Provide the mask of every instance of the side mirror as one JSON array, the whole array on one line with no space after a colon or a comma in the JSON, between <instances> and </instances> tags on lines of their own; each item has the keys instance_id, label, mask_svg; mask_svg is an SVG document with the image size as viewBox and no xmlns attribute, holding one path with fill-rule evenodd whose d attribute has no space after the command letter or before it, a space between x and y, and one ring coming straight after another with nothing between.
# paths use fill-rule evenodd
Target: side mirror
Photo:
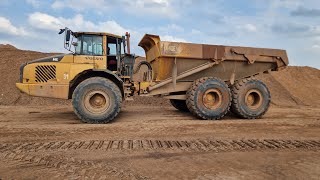
<instances>
[{"instance_id":1,"label":"side mirror","mask_svg":"<svg viewBox=\"0 0 320 180\"><path fill-rule=\"evenodd\" d=\"M59 34L58 32L59 35L65 32L66 29L60 29Z\"/></svg>"},{"instance_id":2,"label":"side mirror","mask_svg":"<svg viewBox=\"0 0 320 180\"><path fill-rule=\"evenodd\" d=\"M71 45L73 45L73 40L74 34L71 30L66 27L64 29L60 29L59 34L61 34L65 33L64 36L65 36L64 39L64 48L69 51L74 52L69 49L71 49Z\"/></svg>"},{"instance_id":3,"label":"side mirror","mask_svg":"<svg viewBox=\"0 0 320 180\"><path fill-rule=\"evenodd\" d=\"M69 43L71 36L71 30L67 30L66 33L65 37L66 43L66 44L70 44Z\"/></svg>"}]
</instances>

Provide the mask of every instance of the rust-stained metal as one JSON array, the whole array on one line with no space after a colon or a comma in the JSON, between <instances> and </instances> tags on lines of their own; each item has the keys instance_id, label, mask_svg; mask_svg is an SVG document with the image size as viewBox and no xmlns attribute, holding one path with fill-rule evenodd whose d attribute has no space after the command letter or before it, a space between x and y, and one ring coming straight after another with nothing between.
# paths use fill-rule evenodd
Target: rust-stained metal
<instances>
[{"instance_id":1,"label":"rust-stained metal","mask_svg":"<svg viewBox=\"0 0 320 180\"><path fill-rule=\"evenodd\" d=\"M245 96L245 103L249 108L253 109L257 109L262 106L263 100L263 96L260 91L259 91L255 89L252 89L248 91Z\"/></svg>"},{"instance_id":2,"label":"rust-stained metal","mask_svg":"<svg viewBox=\"0 0 320 180\"><path fill-rule=\"evenodd\" d=\"M146 60L151 64L153 71L153 82L156 82L148 88L150 94L158 94L154 92L157 88L157 93L164 92L168 93L177 92L174 87L178 85L181 82L191 82L202 77L216 77L221 79L230 84L232 84L237 80L255 75L260 73L280 70L286 67L289 63L286 51L284 50L259 48L217 45L197 44L188 43L170 42L162 41L158 35L154 35L146 34L142 39L139 44L145 51L146 55ZM170 90L168 92L168 86L174 86Z\"/></svg>"},{"instance_id":3,"label":"rust-stained metal","mask_svg":"<svg viewBox=\"0 0 320 180\"><path fill-rule=\"evenodd\" d=\"M163 86L159 88L153 89L154 90L148 92L150 96L162 95L166 95L171 93L174 92L181 92L185 91L190 88L190 87L192 84L192 82L178 82L175 87L172 82ZM150 87L150 84L149 85Z\"/></svg>"},{"instance_id":4,"label":"rust-stained metal","mask_svg":"<svg viewBox=\"0 0 320 180\"><path fill-rule=\"evenodd\" d=\"M174 80L173 78L169 78L153 86L149 87L149 91L151 91L158 88L170 83L173 82L174 86L175 86L177 80L179 80L192 75L193 74L200 72L211 67L217 63L213 62L208 62L201 65L186 71L182 73L178 76L174 77Z\"/></svg>"},{"instance_id":5,"label":"rust-stained metal","mask_svg":"<svg viewBox=\"0 0 320 180\"><path fill-rule=\"evenodd\" d=\"M165 99L180 100L185 100L187 98L186 94L181 94L183 95L169 95L164 97Z\"/></svg>"},{"instance_id":6,"label":"rust-stained metal","mask_svg":"<svg viewBox=\"0 0 320 180\"><path fill-rule=\"evenodd\" d=\"M271 49L260 48L244 47L238 47L217 45L195 44L189 43L185 43L171 42L161 41L159 36L146 34L143 38L139 44L146 52L146 59L150 62L163 58L168 57L172 57L181 59L185 58L192 59L213 59L221 61L230 60L248 61L251 64L256 61L261 62L271 62L282 61L283 64L278 66L288 66L288 58L285 50Z\"/></svg>"},{"instance_id":7,"label":"rust-stained metal","mask_svg":"<svg viewBox=\"0 0 320 180\"><path fill-rule=\"evenodd\" d=\"M84 98L84 106L87 110L96 114L103 114L110 106L112 102L111 102L110 98L106 92L99 90L94 90L87 94L86 95Z\"/></svg>"},{"instance_id":8,"label":"rust-stained metal","mask_svg":"<svg viewBox=\"0 0 320 180\"><path fill-rule=\"evenodd\" d=\"M214 110L221 106L222 102L222 93L217 89L210 89L208 90L204 93L202 97L202 101L204 106L209 109Z\"/></svg>"}]
</instances>

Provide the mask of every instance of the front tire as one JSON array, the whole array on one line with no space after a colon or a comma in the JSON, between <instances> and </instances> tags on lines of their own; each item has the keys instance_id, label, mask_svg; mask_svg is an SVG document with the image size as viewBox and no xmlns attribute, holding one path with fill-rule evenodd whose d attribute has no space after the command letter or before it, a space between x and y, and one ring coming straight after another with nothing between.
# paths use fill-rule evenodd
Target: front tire
<instances>
[{"instance_id":1,"label":"front tire","mask_svg":"<svg viewBox=\"0 0 320 180\"><path fill-rule=\"evenodd\" d=\"M116 84L109 80L105 78L99 77L94 77L85 80L79 84L73 92L72 101L73 106L75 114L85 123L98 124L102 124L111 122L119 113L121 109L122 97L120 90Z\"/></svg>"},{"instance_id":2,"label":"front tire","mask_svg":"<svg viewBox=\"0 0 320 180\"><path fill-rule=\"evenodd\" d=\"M197 117L204 120L218 120L225 116L229 110L231 102L231 94L227 84L221 80L217 78L211 78L205 77L207 78L202 78L195 81L191 87L187 92L187 106L191 113Z\"/></svg>"}]
</instances>

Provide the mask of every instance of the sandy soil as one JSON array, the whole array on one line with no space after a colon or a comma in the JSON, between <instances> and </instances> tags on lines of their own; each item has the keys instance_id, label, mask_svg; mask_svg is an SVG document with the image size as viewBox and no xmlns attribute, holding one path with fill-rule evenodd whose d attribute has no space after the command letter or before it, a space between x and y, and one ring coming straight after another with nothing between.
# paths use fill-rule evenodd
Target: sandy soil
<instances>
[{"instance_id":1,"label":"sandy soil","mask_svg":"<svg viewBox=\"0 0 320 180\"><path fill-rule=\"evenodd\" d=\"M113 123L105 125L96 125L82 124L74 114L70 106L58 106L46 107L32 106L28 107L20 106L0 106L0 159L0 178L5 179L85 179L85 177L96 179L320 179L320 109L308 106L297 106L293 108L286 108L273 106L263 119L257 120L240 120L230 115L220 121L203 121L197 120L187 113L180 112L169 106L132 106L125 105L120 115Z\"/></svg>"}]
</instances>

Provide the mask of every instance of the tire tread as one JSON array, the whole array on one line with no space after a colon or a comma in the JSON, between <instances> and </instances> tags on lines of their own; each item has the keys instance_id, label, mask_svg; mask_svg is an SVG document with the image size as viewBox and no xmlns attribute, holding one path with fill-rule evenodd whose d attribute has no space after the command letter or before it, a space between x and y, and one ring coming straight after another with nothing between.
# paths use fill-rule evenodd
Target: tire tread
<instances>
[{"instance_id":1,"label":"tire tread","mask_svg":"<svg viewBox=\"0 0 320 180\"><path fill-rule=\"evenodd\" d=\"M189 109L192 114L198 118L205 120L209 119L203 115L196 107L196 103L194 100L196 93L197 88L203 84L205 82L209 80L217 80L223 82L226 88L228 88L228 85L218 78L209 77L205 77L195 80L191 87L187 92L187 101L186 101L188 109ZM228 112L230 108L231 102L230 100L228 107L228 109L222 114L218 117L211 120L219 120L225 116ZM231 97L231 93L232 92L228 91L229 97Z\"/></svg>"},{"instance_id":2,"label":"tire tread","mask_svg":"<svg viewBox=\"0 0 320 180\"><path fill-rule=\"evenodd\" d=\"M233 85L231 89L232 93L232 99L231 108L231 112L240 117L244 119L260 119L268 110L270 106L270 103L268 103L268 104L263 113L262 113L258 116L255 117L249 116L242 112L240 108L239 99L240 98L239 94L242 88L243 87L250 81L254 81L259 83L264 84L261 80L257 80L256 78L252 77L247 77L249 78L245 78L238 81ZM267 89L269 96L268 98L271 98L270 95L268 88Z\"/></svg>"},{"instance_id":3,"label":"tire tread","mask_svg":"<svg viewBox=\"0 0 320 180\"><path fill-rule=\"evenodd\" d=\"M97 124L103 124L110 123L113 119L114 121L115 117L121 112L122 96L119 87L114 83L110 80L102 77L93 77L88 79L87 79L80 83L76 88L72 96L72 100L73 108L75 113L82 121L86 123ZM106 119L102 121L101 121L90 119L87 117L86 117L80 112L78 107L79 105L76 101L76 93L80 91L92 82L99 82L108 86L116 95L116 102L112 102L119 104L115 107L118 107L111 116Z\"/></svg>"}]
</instances>

